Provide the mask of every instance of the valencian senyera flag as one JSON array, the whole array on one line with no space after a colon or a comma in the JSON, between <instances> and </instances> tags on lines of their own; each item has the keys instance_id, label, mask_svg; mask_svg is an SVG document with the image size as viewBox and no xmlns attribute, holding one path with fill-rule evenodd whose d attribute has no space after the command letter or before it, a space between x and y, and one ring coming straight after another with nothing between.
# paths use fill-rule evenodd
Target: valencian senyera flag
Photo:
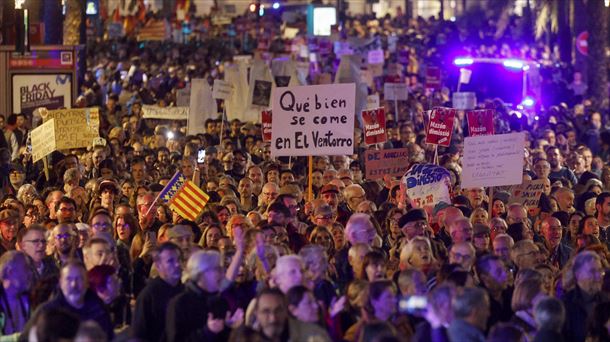
<instances>
[{"instance_id":1,"label":"valencian senyera flag","mask_svg":"<svg viewBox=\"0 0 610 342\"><path fill-rule=\"evenodd\" d=\"M170 209L174 211L184 218L189 220L194 221L200 216L210 197L193 182L189 180L180 172L176 172L169 182L164 188L159 195L159 198L165 203L169 205Z\"/></svg>"}]
</instances>

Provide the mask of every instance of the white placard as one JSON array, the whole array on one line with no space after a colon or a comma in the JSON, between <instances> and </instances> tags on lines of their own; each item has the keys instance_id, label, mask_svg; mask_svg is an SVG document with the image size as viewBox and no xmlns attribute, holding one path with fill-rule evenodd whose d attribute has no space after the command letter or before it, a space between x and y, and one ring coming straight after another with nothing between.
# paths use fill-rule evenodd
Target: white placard
<instances>
[{"instance_id":1,"label":"white placard","mask_svg":"<svg viewBox=\"0 0 610 342\"><path fill-rule=\"evenodd\" d=\"M154 119L177 120L187 120L189 113L189 107L163 107L148 105L142 106L143 119Z\"/></svg>"},{"instance_id":2,"label":"white placard","mask_svg":"<svg viewBox=\"0 0 610 342\"><path fill-rule=\"evenodd\" d=\"M221 99L225 100L231 97L232 91L232 86L227 82L223 80L220 80L216 79L215 81L214 79L213 89L213 93L212 95L214 99Z\"/></svg>"},{"instance_id":3,"label":"white placard","mask_svg":"<svg viewBox=\"0 0 610 342\"><path fill-rule=\"evenodd\" d=\"M455 92L452 96L452 100L453 108L461 110L471 110L475 108L477 103L476 98L476 94L472 92Z\"/></svg>"},{"instance_id":4,"label":"white placard","mask_svg":"<svg viewBox=\"0 0 610 342\"><path fill-rule=\"evenodd\" d=\"M379 94L373 94L368 96L367 97L367 109L374 109L380 107L380 99Z\"/></svg>"},{"instance_id":5,"label":"white placard","mask_svg":"<svg viewBox=\"0 0 610 342\"><path fill-rule=\"evenodd\" d=\"M354 83L342 84L303 86L278 88L274 91L272 104L273 112L271 149L272 156L344 155L353 155L354 147L353 136L356 88Z\"/></svg>"},{"instance_id":6,"label":"white placard","mask_svg":"<svg viewBox=\"0 0 610 342\"><path fill-rule=\"evenodd\" d=\"M368 51L368 64L383 64L385 59L384 56L384 51L381 49L376 49L378 50L374 50Z\"/></svg>"},{"instance_id":7,"label":"white placard","mask_svg":"<svg viewBox=\"0 0 610 342\"><path fill-rule=\"evenodd\" d=\"M191 83L191 90L189 108L189 116L187 124L187 130L188 134L206 133L205 124L206 119L211 118L217 114L217 105L215 100L213 99L211 88L206 79L193 79Z\"/></svg>"},{"instance_id":8,"label":"white placard","mask_svg":"<svg viewBox=\"0 0 610 342\"><path fill-rule=\"evenodd\" d=\"M489 186L502 186L520 184L522 183L524 159L525 136L523 132L507 134L467 137L465 138L464 149L462 179L462 189Z\"/></svg>"},{"instance_id":9,"label":"white placard","mask_svg":"<svg viewBox=\"0 0 610 342\"><path fill-rule=\"evenodd\" d=\"M190 100L190 95L191 91L189 87L191 86L180 89L179 88L176 92L176 106L180 107L184 107L189 106Z\"/></svg>"},{"instance_id":10,"label":"white placard","mask_svg":"<svg viewBox=\"0 0 610 342\"><path fill-rule=\"evenodd\" d=\"M384 96L385 100L408 100L408 89L407 84L403 83L384 83Z\"/></svg>"}]
</instances>

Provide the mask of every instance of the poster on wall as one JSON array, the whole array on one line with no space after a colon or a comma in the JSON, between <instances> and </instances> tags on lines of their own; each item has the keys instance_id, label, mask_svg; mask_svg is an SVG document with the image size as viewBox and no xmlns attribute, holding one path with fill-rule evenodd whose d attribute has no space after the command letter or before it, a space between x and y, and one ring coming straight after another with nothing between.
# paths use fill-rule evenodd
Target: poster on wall
<instances>
[{"instance_id":1,"label":"poster on wall","mask_svg":"<svg viewBox=\"0 0 610 342\"><path fill-rule=\"evenodd\" d=\"M72 100L72 79L71 74L57 73L59 74L17 74L12 76L12 109L13 113L23 113L30 116L34 110L39 107L44 107L50 110L64 108L71 108Z\"/></svg>"}]
</instances>

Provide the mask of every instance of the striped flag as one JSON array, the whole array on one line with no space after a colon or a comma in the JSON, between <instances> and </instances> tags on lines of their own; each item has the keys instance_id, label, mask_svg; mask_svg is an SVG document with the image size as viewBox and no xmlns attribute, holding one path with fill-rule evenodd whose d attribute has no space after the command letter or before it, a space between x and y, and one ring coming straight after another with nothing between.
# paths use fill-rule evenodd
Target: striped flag
<instances>
[{"instance_id":1,"label":"striped flag","mask_svg":"<svg viewBox=\"0 0 610 342\"><path fill-rule=\"evenodd\" d=\"M169 205L170 209L174 211L184 218L192 221L196 221L203 211L203 210L210 197L193 182L189 180L180 172L176 172L172 178L164 188L159 195L159 198L165 203Z\"/></svg>"}]
</instances>

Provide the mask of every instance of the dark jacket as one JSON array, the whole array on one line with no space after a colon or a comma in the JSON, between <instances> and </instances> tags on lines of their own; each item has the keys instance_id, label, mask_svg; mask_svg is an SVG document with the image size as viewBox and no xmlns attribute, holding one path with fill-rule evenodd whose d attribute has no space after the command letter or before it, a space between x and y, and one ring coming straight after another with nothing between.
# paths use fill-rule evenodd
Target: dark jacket
<instances>
[{"instance_id":1,"label":"dark jacket","mask_svg":"<svg viewBox=\"0 0 610 342\"><path fill-rule=\"evenodd\" d=\"M564 339L564 334L554 331L546 329L543 329L536 333L536 334L533 340L533 342L556 342L571 341L568 339Z\"/></svg>"},{"instance_id":2,"label":"dark jacket","mask_svg":"<svg viewBox=\"0 0 610 342\"><path fill-rule=\"evenodd\" d=\"M447 329L443 327L433 329L428 321L423 321L417 325L415 329L415 333L411 341L414 342L448 342L450 341L447 333Z\"/></svg>"},{"instance_id":3,"label":"dark jacket","mask_svg":"<svg viewBox=\"0 0 610 342\"><path fill-rule=\"evenodd\" d=\"M485 336L481 330L463 320L459 319L454 319L447 331L451 342L485 342Z\"/></svg>"},{"instance_id":4,"label":"dark jacket","mask_svg":"<svg viewBox=\"0 0 610 342\"><path fill-rule=\"evenodd\" d=\"M567 263L573 252L572 248L563 242L561 242L558 246L556 251L551 251L550 262L554 265L558 266L559 268L563 268Z\"/></svg>"},{"instance_id":5,"label":"dark jacket","mask_svg":"<svg viewBox=\"0 0 610 342\"><path fill-rule=\"evenodd\" d=\"M215 341L222 341L222 336L218 336L208 331L207 326L208 313L212 313L215 318L222 318L224 319L229 308L227 300L224 299L220 293L210 293L200 289L194 282L188 282L185 286L184 291L172 299L169 303L166 315L166 334L168 342L200 341L204 335L206 342ZM224 335L222 332L217 335Z\"/></svg>"},{"instance_id":6,"label":"dark jacket","mask_svg":"<svg viewBox=\"0 0 610 342\"><path fill-rule=\"evenodd\" d=\"M183 291L184 287L182 284L176 286L172 286L160 278L153 278L141 292L137 298L132 327L132 336L136 338L148 341L160 341L164 340L166 315L165 315L170 300Z\"/></svg>"},{"instance_id":7,"label":"dark jacket","mask_svg":"<svg viewBox=\"0 0 610 342\"><path fill-rule=\"evenodd\" d=\"M578 287L565 293L562 299L566 310L566 314L563 332L563 335L567 341L584 341L587 335L587 321L589 313L595 305L608 300L608 298L605 294L601 292L591 297L586 296Z\"/></svg>"}]
</instances>

